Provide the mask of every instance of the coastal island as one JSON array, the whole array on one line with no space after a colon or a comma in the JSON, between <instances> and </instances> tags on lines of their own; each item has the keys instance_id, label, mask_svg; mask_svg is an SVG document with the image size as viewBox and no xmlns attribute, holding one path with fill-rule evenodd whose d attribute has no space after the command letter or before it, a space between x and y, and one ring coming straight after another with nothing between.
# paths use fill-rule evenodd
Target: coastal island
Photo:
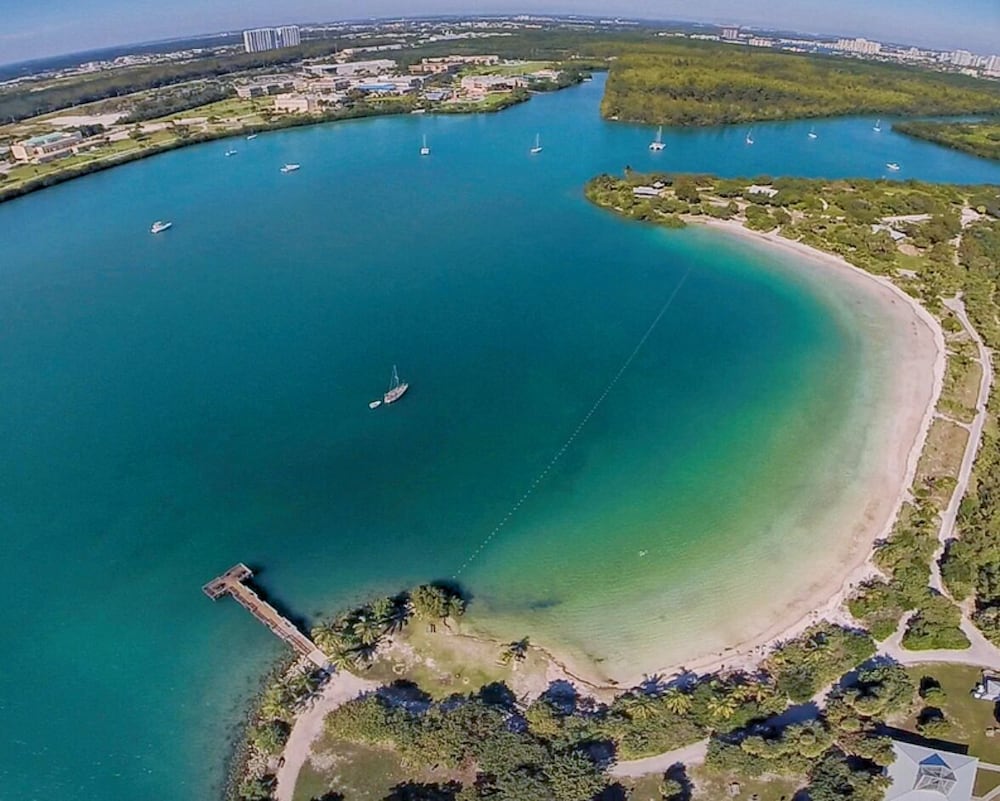
<instances>
[{"instance_id":1,"label":"coastal island","mask_svg":"<svg viewBox=\"0 0 1000 801\"><path fill-rule=\"evenodd\" d=\"M789 798L802 787L817 801L882 799L900 758L899 731L931 743L947 736L969 736L972 755L988 763L1000 761L989 704L961 700L986 667L1000 665L1000 599L993 576L1000 553L993 534L1000 454L990 351L1000 340L996 292L1000 254L1000 190L994 186L954 186L862 180L726 179L705 175L627 173L624 177L598 176L585 187L588 200L624 217L673 229L701 222L814 262L837 280L865 280L906 306L901 313L937 332L936 381L910 461L895 468L907 483L885 538L854 542L863 560L834 594L803 618L789 618L774 636L740 642L703 665L647 665L644 680L623 688L594 666L584 670L527 638L507 643L481 635L457 585L428 585L345 612L312 632L313 640L331 659L328 672L298 662L285 670L264 691L248 725L249 750L231 786L233 797L249 801L322 799L549 799L585 801L609 792L640 801L689 798ZM981 768L974 778L980 794L998 785L993 773ZM809 702L817 706L806 715L791 712Z\"/></svg>"},{"instance_id":2,"label":"coastal island","mask_svg":"<svg viewBox=\"0 0 1000 801\"><path fill-rule=\"evenodd\" d=\"M904 121L893 124L893 130L900 133L984 158L1000 160L1000 122L994 121L964 122Z\"/></svg>"}]
</instances>

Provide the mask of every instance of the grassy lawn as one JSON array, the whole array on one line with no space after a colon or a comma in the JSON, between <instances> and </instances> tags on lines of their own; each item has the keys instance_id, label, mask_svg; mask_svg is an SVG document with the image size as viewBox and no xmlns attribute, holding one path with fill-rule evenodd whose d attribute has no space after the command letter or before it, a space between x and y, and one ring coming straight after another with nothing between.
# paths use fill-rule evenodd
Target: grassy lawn
<instances>
[{"instance_id":1,"label":"grassy lawn","mask_svg":"<svg viewBox=\"0 0 1000 801\"><path fill-rule=\"evenodd\" d=\"M756 796L759 801L788 801L793 798L797 790L807 783L805 777L798 778L773 776L750 779L712 771L701 766L691 771L691 777L695 784L694 801L720 801L734 797L737 801L748 801ZM735 781L740 785L740 793L735 796L729 795L729 785Z\"/></svg>"},{"instance_id":2,"label":"grassy lawn","mask_svg":"<svg viewBox=\"0 0 1000 801\"><path fill-rule=\"evenodd\" d=\"M375 661L364 674L365 678L386 682L391 682L400 679L413 682L435 699L442 699L456 693L472 693L491 683L504 682L517 693L527 684L544 686L546 663L539 653L529 650L524 661L516 664L498 664L501 647L468 638L451 636L441 632L431 633L425 624L416 622L396 637L399 644L387 655Z\"/></svg>"},{"instance_id":3,"label":"grassy lawn","mask_svg":"<svg viewBox=\"0 0 1000 801\"><path fill-rule=\"evenodd\" d=\"M293 801L310 801L330 791L338 791L346 794L347 798L358 801L377 801L387 795L390 789L407 778L398 758L392 752L355 745L339 741L324 739L316 747L318 766L309 761L300 772L293 796Z\"/></svg>"},{"instance_id":4,"label":"grassy lawn","mask_svg":"<svg viewBox=\"0 0 1000 801\"><path fill-rule=\"evenodd\" d=\"M918 467L915 484L920 484L926 479L933 479L937 482L933 498L943 507L948 502L956 480L969 435L965 429L947 420L937 419L932 424Z\"/></svg>"},{"instance_id":5,"label":"grassy lawn","mask_svg":"<svg viewBox=\"0 0 1000 801\"><path fill-rule=\"evenodd\" d=\"M988 737L985 732L989 727L1000 726L995 716L994 704L974 699L970 693L972 687L980 681L981 673L977 668L959 665L926 665L907 668L908 673L918 685L926 676L936 680L947 695L939 708L952 725L952 732L946 737L947 741L960 745L967 745L969 754L991 764L1000 764L1000 736ZM892 725L916 733L917 716L923 706L919 704L904 718L890 721ZM989 773L981 770L979 779L986 784L1000 785L1000 773Z\"/></svg>"}]
</instances>

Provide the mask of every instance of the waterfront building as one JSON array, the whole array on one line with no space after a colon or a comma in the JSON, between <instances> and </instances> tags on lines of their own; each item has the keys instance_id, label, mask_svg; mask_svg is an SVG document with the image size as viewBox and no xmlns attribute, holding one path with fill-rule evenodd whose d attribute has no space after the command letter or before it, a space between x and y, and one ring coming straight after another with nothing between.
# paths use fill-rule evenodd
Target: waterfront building
<instances>
[{"instance_id":1,"label":"waterfront building","mask_svg":"<svg viewBox=\"0 0 1000 801\"><path fill-rule=\"evenodd\" d=\"M31 161L40 163L69 155L78 150L79 145L83 140L82 134L77 131L64 131L51 133L33 137L14 143L11 147L11 154L17 161Z\"/></svg>"},{"instance_id":2,"label":"waterfront building","mask_svg":"<svg viewBox=\"0 0 1000 801\"><path fill-rule=\"evenodd\" d=\"M935 797L943 801L971 801L978 767L978 758L894 740L892 745L896 760L885 770L891 783L885 794L885 801L919 801Z\"/></svg>"},{"instance_id":3,"label":"waterfront building","mask_svg":"<svg viewBox=\"0 0 1000 801\"><path fill-rule=\"evenodd\" d=\"M462 90L471 95L482 96L489 92L502 91L509 91L527 86L527 82L522 76L488 75L471 75L462 78L460 84Z\"/></svg>"}]
</instances>

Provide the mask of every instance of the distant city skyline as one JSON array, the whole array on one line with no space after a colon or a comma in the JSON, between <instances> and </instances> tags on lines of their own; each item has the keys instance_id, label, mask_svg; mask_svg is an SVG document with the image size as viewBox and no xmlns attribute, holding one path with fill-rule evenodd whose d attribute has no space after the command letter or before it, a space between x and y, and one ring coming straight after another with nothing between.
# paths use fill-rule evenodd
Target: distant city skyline
<instances>
[{"instance_id":1,"label":"distant city skyline","mask_svg":"<svg viewBox=\"0 0 1000 801\"><path fill-rule=\"evenodd\" d=\"M4 28L0 32L0 64L113 46L264 26L404 15L412 17L440 14L577 14L779 28L820 35L857 36L946 50L965 49L985 55L1000 51L1000 3L995 0L953 0L945 5L937 0L779 0L757 5L733 0L701 0L694 15L689 3L672 0L498 0L472 7L460 0L428 0L420 4L398 0L372 0L363 4L338 0L289 0L277 6L269 0L174 0L166 14L162 3L148 0L55 0L44 4L28 0L5 0Z\"/></svg>"}]
</instances>

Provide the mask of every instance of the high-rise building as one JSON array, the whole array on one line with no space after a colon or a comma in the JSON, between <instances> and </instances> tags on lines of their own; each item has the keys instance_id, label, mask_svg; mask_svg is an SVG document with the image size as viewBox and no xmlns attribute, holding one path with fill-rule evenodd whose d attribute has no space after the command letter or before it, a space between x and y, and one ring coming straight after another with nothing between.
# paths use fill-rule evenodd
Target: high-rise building
<instances>
[{"instance_id":1,"label":"high-rise building","mask_svg":"<svg viewBox=\"0 0 1000 801\"><path fill-rule=\"evenodd\" d=\"M740 29L737 27L731 26L723 28L722 37L724 40L733 41L738 40Z\"/></svg>"},{"instance_id":2,"label":"high-rise building","mask_svg":"<svg viewBox=\"0 0 1000 801\"><path fill-rule=\"evenodd\" d=\"M971 52L963 50L956 50L951 53L951 65L964 67L973 65L975 57Z\"/></svg>"},{"instance_id":3,"label":"high-rise building","mask_svg":"<svg viewBox=\"0 0 1000 801\"><path fill-rule=\"evenodd\" d=\"M301 43L300 30L298 26L291 25L274 28L268 28L252 29L243 31L244 46L247 53L256 53L281 48L297 46Z\"/></svg>"},{"instance_id":4,"label":"high-rise building","mask_svg":"<svg viewBox=\"0 0 1000 801\"><path fill-rule=\"evenodd\" d=\"M876 55L880 53L882 45L876 41L871 41L864 38L848 39L843 38L837 40L834 49L866 55Z\"/></svg>"},{"instance_id":5,"label":"high-rise building","mask_svg":"<svg viewBox=\"0 0 1000 801\"><path fill-rule=\"evenodd\" d=\"M294 25L279 27L275 29L275 46L279 48L298 46L301 42L300 31L299 27Z\"/></svg>"},{"instance_id":6,"label":"high-rise building","mask_svg":"<svg viewBox=\"0 0 1000 801\"><path fill-rule=\"evenodd\" d=\"M1000 55L991 55L986 61L984 68L986 72L991 75L1000 75Z\"/></svg>"},{"instance_id":7,"label":"high-rise building","mask_svg":"<svg viewBox=\"0 0 1000 801\"><path fill-rule=\"evenodd\" d=\"M262 52L275 49L274 35L274 31L268 28L244 30L243 33L244 45L246 53L253 53Z\"/></svg>"}]
</instances>

